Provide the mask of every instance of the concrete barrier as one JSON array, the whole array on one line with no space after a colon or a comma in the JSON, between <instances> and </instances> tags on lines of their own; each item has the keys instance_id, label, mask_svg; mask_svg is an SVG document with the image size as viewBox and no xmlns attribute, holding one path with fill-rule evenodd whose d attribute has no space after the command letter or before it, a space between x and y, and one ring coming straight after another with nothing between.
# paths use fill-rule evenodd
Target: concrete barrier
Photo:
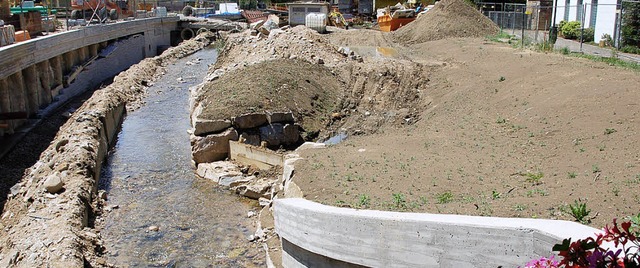
<instances>
[{"instance_id":1,"label":"concrete barrier","mask_svg":"<svg viewBox=\"0 0 640 268\"><path fill-rule=\"evenodd\" d=\"M54 100L60 99L59 104L95 86L106 78L111 77L143 58L157 55L157 46L165 46L171 44L171 31L177 28L178 17L145 19L84 27L80 29L51 35L0 48L0 86L0 113L26 112L29 117L46 116L46 112L53 110L58 106L50 106L41 113L39 109L46 107ZM13 119L0 121L0 135L13 134L16 128L25 123L24 119ZM100 57L109 63L99 65L93 63ZM79 77L90 77L93 79L80 81ZM114 51L113 47L120 47L119 51ZM91 73L80 76L80 72ZM100 48L106 48L99 54ZM59 95L64 92L69 94Z\"/></svg>"},{"instance_id":2,"label":"concrete barrier","mask_svg":"<svg viewBox=\"0 0 640 268\"><path fill-rule=\"evenodd\" d=\"M356 267L360 266L379 267L517 267L534 258L550 255L552 246L566 238L581 239L601 231L575 222L553 220L432 214L391 212L332 207L298 198L287 198L274 200L274 212L276 232L281 236L283 248L283 267Z\"/></svg>"},{"instance_id":3,"label":"concrete barrier","mask_svg":"<svg viewBox=\"0 0 640 268\"><path fill-rule=\"evenodd\" d=\"M254 146L233 141L229 141L230 147L230 158L241 163L255 166L260 169L267 169L271 168L275 166L283 166L284 163L283 156L272 151L267 149Z\"/></svg>"}]
</instances>

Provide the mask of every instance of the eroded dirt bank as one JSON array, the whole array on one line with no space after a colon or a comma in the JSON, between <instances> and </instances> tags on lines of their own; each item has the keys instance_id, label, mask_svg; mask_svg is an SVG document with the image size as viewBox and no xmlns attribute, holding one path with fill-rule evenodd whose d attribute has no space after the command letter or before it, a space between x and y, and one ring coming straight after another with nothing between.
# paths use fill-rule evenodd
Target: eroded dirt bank
<instances>
[{"instance_id":1,"label":"eroded dirt bank","mask_svg":"<svg viewBox=\"0 0 640 268\"><path fill-rule=\"evenodd\" d=\"M308 199L332 205L377 209L513 217L533 217L574 220L568 206L584 203L591 212L582 221L597 228L613 219L636 214L640 198L635 190L639 184L640 165L637 116L638 110L632 100L638 95L640 79L636 72L586 60L519 49L476 37L496 32L495 24L467 32L450 28L451 21L466 20L445 6L414 26L409 25L396 35L372 31L332 29L330 34L321 35L302 27L272 31L270 35L252 35L250 31L229 35L219 62L209 70L210 79L195 91L195 105L210 100L200 114L191 115L213 120L225 106L234 106L228 112L235 114L262 112L274 109L291 110L305 126L304 131L318 131L317 135L305 135L312 139L328 137L339 132L349 133L347 141L325 150L305 151L294 178ZM316 65L314 74L333 74L316 77L310 84L322 84L333 93L329 96L317 95L319 99L331 100L318 107L314 95L305 93L314 89L295 79L307 76L304 66ZM221 90L234 97L219 104L212 100L221 98L207 88ZM316 113L306 113L295 104L305 101ZM465 23L473 23L480 14L475 11ZM447 23L429 24L429 20L447 20ZM436 28L420 32L420 25ZM454 1L446 1L447 6L455 6ZM405 38L411 31L416 38Z\"/></svg>"},{"instance_id":2,"label":"eroded dirt bank","mask_svg":"<svg viewBox=\"0 0 640 268\"><path fill-rule=\"evenodd\" d=\"M109 144L113 141L124 108L135 110L145 92L145 88L162 74L163 66L177 59L190 54L209 44L214 36L199 36L157 57L146 59L116 77L113 84L94 93L92 97L81 106L61 128L49 147L44 151L36 164L27 170L22 180L12 188L11 193L5 205L1 221L0 246L1 254L0 265L5 266L34 267L52 266L61 267L80 267L86 265L98 267L107 265L100 256L103 249L100 236L93 228L92 218L101 212L101 197L97 196L97 179L99 175L102 160L107 152Z\"/></svg>"}]
</instances>

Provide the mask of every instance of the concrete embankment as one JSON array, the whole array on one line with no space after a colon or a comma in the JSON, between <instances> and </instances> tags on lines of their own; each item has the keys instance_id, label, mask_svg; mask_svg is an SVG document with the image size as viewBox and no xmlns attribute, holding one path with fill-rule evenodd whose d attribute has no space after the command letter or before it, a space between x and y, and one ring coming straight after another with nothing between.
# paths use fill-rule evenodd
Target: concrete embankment
<instances>
[{"instance_id":1,"label":"concrete embankment","mask_svg":"<svg viewBox=\"0 0 640 268\"><path fill-rule=\"evenodd\" d=\"M409 213L353 209L328 206L304 199L302 190L295 184L295 162L303 158L291 154L285 162L282 183L284 198L274 200L273 209L275 228L282 241L282 263L284 267L357 267L361 266L374 267L516 267L541 256L550 256L553 245L561 242L564 238L581 239L599 232L599 230L574 222L554 220L471 216L417 213ZM309 144L304 147L323 148L322 144Z\"/></svg>"},{"instance_id":2,"label":"concrete embankment","mask_svg":"<svg viewBox=\"0 0 640 268\"><path fill-rule=\"evenodd\" d=\"M93 267L99 267L107 264L99 257L103 248L99 233L93 227L92 219L102 211L98 204L103 197L97 195L97 183L99 179L102 162L113 143L126 108L136 107L137 103L145 93L145 89L157 76L162 75L163 67L176 59L186 56L208 45L213 37L205 34L184 43L178 47L170 49L160 56L144 60L116 77L111 85L94 93L92 97L83 104L60 129L56 137L51 144L42 154L38 162L26 171L22 180L12 188L1 219L0 266L35 267L51 266L56 267L81 267L87 264Z\"/></svg>"},{"instance_id":3,"label":"concrete embankment","mask_svg":"<svg viewBox=\"0 0 640 268\"><path fill-rule=\"evenodd\" d=\"M43 115L89 88L95 87L107 77L111 77L143 58L155 56L159 46L167 46L171 44L171 32L177 29L177 17L154 18L92 26L35 39L4 47L0 50L0 84L0 135L11 134L24 123L25 119ZM93 63L98 59L118 59L100 66ZM92 72L90 81L77 81L77 77L88 77L80 72ZM129 54L124 57L109 57L110 53ZM127 44L118 44L120 39L129 40ZM132 42L131 36L137 36L136 42ZM122 51L114 51L119 47Z\"/></svg>"}]
</instances>

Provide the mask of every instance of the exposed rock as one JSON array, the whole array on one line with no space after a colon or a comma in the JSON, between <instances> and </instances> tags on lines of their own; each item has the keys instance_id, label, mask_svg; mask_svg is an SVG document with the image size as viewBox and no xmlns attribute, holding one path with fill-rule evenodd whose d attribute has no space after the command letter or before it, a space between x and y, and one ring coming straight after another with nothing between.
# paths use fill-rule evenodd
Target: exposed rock
<instances>
[{"instance_id":1,"label":"exposed rock","mask_svg":"<svg viewBox=\"0 0 640 268\"><path fill-rule=\"evenodd\" d=\"M288 198L303 198L303 193L299 186L297 186L293 181L289 181L291 182L285 184L284 191L284 196Z\"/></svg>"},{"instance_id":2,"label":"exposed rock","mask_svg":"<svg viewBox=\"0 0 640 268\"><path fill-rule=\"evenodd\" d=\"M267 119L269 123L270 124L283 122L287 123L291 123L295 122L295 119L292 112L275 112L273 113L267 113Z\"/></svg>"},{"instance_id":3,"label":"exposed rock","mask_svg":"<svg viewBox=\"0 0 640 268\"><path fill-rule=\"evenodd\" d=\"M243 175L237 166L231 162L225 161L217 161L210 163L202 163L198 164L196 173L200 177L211 180L218 183L226 178L241 176Z\"/></svg>"},{"instance_id":4,"label":"exposed rock","mask_svg":"<svg viewBox=\"0 0 640 268\"><path fill-rule=\"evenodd\" d=\"M249 184L250 185L242 185L235 188L236 192L241 195L252 199L258 199L261 197L265 197L265 196L269 191L271 187L271 184L266 181L257 181L257 182Z\"/></svg>"},{"instance_id":5,"label":"exposed rock","mask_svg":"<svg viewBox=\"0 0 640 268\"><path fill-rule=\"evenodd\" d=\"M43 186L47 192L52 193L56 193L63 189L64 184L60 177L60 173L54 173L54 174L47 176L47 177L43 185Z\"/></svg>"},{"instance_id":6,"label":"exposed rock","mask_svg":"<svg viewBox=\"0 0 640 268\"><path fill-rule=\"evenodd\" d=\"M305 142L305 143L298 147L295 151L300 151L310 149L322 149L326 148L326 144L322 143L309 142Z\"/></svg>"},{"instance_id":7,"label":"exposed rock","mask_svg":"<svg viewBox=\"0 0 640 268\"><path fill-rule=\"evenodd\" d=\"M239 141L242 143L256 146L260 146L260 135L256 134L250 134L246 132L245 132L240 135Z\"/></svg>"},{"instance_id":8,"label":"exposed rock","mask_svg":"<svg viewBox=\"0 0 640 268\"><path fill-rule=\"evenodd\" d=\"M267 198L261 197L257 200L259 201L259 205L263 207L268 206L271 204L271 200Z\"/></svg>"},{"instance_id":9,"label":"exposed rock","mask_svg":"<svg viewBox=\"0 0 640 268\"><path fill-rule=\"evenodd\" d=\"M152 225L148 227L148 230L151 231L155 232L159 231L159 227L155 225Z\"/></svg>"},{"instance_id":10,"label":"exposed rock","mask_svg":"<svg viewBox=\"0 0 640 268\"><path fill-rule=\"evenodd\" d=\"M291 124L286 124L284 127L284 144L291 145L297 143L300 139L300 135L299 128L297 125Z\"/></svg>"},{"instance_id":11,"label":"exposed rock","mask_svg":"<svg viewBox=\"0 0 640 268\"><path fill-rule=\"evenodd\" d=\"M275 123L266 126L260 127L260 137L261 141L266 141L269 146L289 145L294 144L299 140L300 136L298 126L292 124L288 124L284 125L280 123Z\"/></svg>"},{"instance_id":12,"label":"exposed rock","mask_svg":"<svg viewBox=\"0 0 640 268\"><path fill-rule=\"evenodd\" d=\"M236 176L234 177L223 177L218 183L219 185L234 188L232 187L237 187L241 185L245 185L251 182L253 178L240 176Z\"/></svg>"},{"instance_id":13,"label":"exposed rock","mask_svg":"<svg viewBox=\"0 0 640 268\"><path fill-rule=\"evenodd\" d=\"M258 127L267 123L267 116L264 114L257 113L253 114L247 114L236 117L233 119L233 123L234 127L241 129L246 129Z\"/></svg>"},{"instance_id":14,"label":"exposed rock","mask_svg":"<svg viewBox=\"0 0 640 268\"><path fill-rule=\"evenodd\" d=\"M249 211L247 214L247 217L250 218L255 216L257 214L253 211Z\"/></svg>"},{"instance_id":15,"label":"exposed rock","mask_svg":"<svg viewBox=\"0 0 640 268\"><path fill-rule=\"evenodd\" d=\"M196 119L194 127L194 135L199 136L203 134L217 133L230 127L232 123L228 120L214 120L200 119Z\"/></svg>"},{"instance_id":16,"label":"exposed rock","mask_svg":"<svg viewBox=\"0 0 640 268\"><path fill-rule=\"evenodd\" d=\"M230 151L229 140L238 140L238 133L233 129L231 128L224 132L219 134L211 134L204 137L196 136L192 135L191 138L193 160L197 163L206 163L226 159Z\"/></svg>"}]
</instances>

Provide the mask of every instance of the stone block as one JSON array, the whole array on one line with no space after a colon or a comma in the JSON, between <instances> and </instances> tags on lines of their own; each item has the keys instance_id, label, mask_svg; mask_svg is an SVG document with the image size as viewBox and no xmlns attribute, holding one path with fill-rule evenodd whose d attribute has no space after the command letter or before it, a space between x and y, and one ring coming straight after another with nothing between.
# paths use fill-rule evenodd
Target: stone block
<instances>
[{"instance_id":1,"label":"stone block","mask_svg":"<svg viewBox=\"0 0 640 268\"><path fill-rule=\"evenodd\" d=\"M233 129L231 128L220 134L211 134L203 137L192 135L191 138L193 160L197 163L205 163L222 160L228 157L230 151L229 140L238 140L238 133Z\"/></svg>"},{"instance_id":2,"label":"stone block","mask_svg":"<svg viewBox=\"0 0 640 268\"><path fill-rule=\"evenodd\" d=\"M196 119L194 125L194 135L199 136L220 132L230 127L231 127L231 121L227 120L220 120Z\"/></svg>"},{"instance_id":3,"label":"stone block","mask_svg":"<svg viewBox=\"0 0 640 268\"><path fill-rule=\"evenodd\" d=\"M198 164L196 173L200 177L211 180L218 183L226 178L231 178L239 176L242 178L243 174L236 165L230 162L226 161L217 161L210 163L202 163Z\"/></svg>"},{"instance_id":4,"label":"stone block","mask_svg":"<svg viewBox=\"0 0 640 268\"><path fill-rule=\"evenodd\" d=\"M294 117L292 112L275 112L273 113L267 113L267 119L270 124L277 123L294 123L295 121Z\"/></svg>"},{"instance_id":5,"label":"stone block","mask_svg":"<svg viewBox=\"0 0 640 268\"><path fill-rule=\"evenodd\" d=\"M247 144L255 146L260 146L260 142L261 142L259 134L252 134L245 132L241 134L239 140L242 143Z\"/></svg>"},{"instance_id":6,"label":"stone block","mask_svg":"<svg viewBox=\"0 0 640 268\"><path fill-rule=\"evenodd\" d=\"M267 123L267 116L264 114L257 113L253 114L247 114L243 115L233 118L233 126L240 129L246 129L258 127L263 125Z\"/></svg>"}]
</instances>

